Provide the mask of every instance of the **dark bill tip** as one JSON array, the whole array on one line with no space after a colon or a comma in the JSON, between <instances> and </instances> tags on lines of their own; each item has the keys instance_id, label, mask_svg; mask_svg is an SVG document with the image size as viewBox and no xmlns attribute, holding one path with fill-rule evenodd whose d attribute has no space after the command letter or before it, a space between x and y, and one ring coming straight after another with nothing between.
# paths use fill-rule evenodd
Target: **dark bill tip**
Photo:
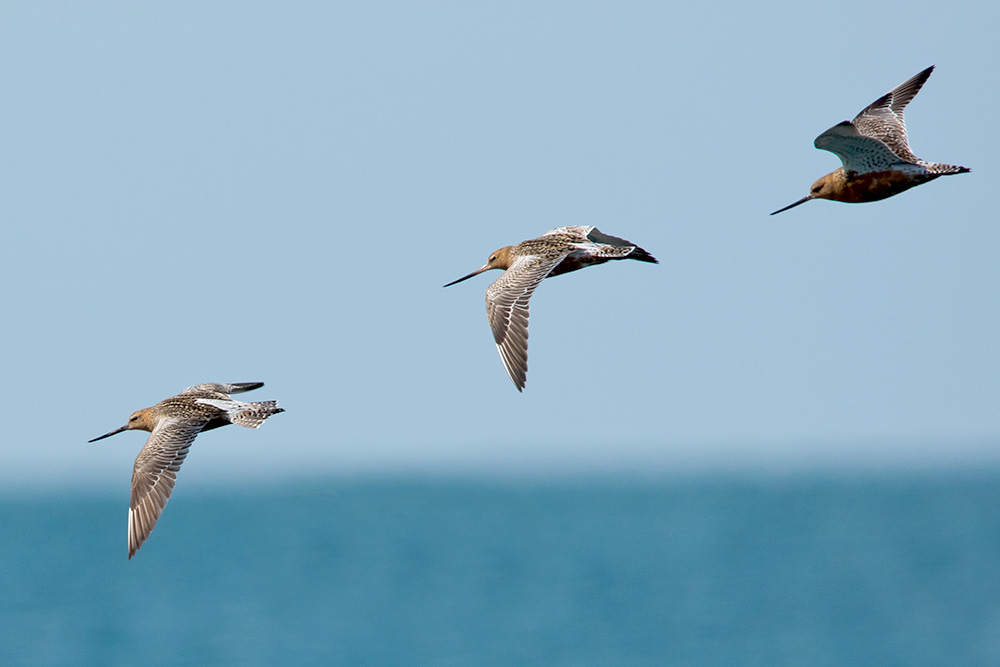
<instances>
[{"instance_id":1,"label":"dark bill tip","mask_svg":"<svg viewBox=\"0 0 1000 667\"><path fill-rule=\"evenodd\" d=\"M127 430L127 424L126 424L103 435L88 441L90 443L92 443L103 439L124 431Z\"/></svg>"},{"instance_id":2,"label":"dark bill tip","mask_svg":"<svg viewBox=\"0 0 1000 667\"><path fill-rule=\"evenodd\" d=\"M812 195L807 195L807 196L785 207L775 211L769 215L774 215L792 208L804 203L812 199Z\"/></svg>"},{"instance_id":3,"label":"dark bill tip","mask_svg":"<svg viewBox=\"0 0 1000 667\"><path fill-rule=\"evenodd\" d=\"M490 267L485 266L463 277L442 286L447 287L456 284L473 277L485 271Z\"/></svg>"}]
</instances>

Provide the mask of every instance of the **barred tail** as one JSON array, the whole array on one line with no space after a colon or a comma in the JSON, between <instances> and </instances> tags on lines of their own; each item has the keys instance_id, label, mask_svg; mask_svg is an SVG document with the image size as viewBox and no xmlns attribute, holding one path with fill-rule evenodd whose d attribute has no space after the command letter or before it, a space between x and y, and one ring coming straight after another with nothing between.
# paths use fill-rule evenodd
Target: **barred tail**
<instances>
[{"instance_id":1,"label":"barred tail","mask_svg":"<svg viewBox=\"0 0 1000 667\"><path fill-rule=\"evenodd\" d=\"M275 414L281 413L285 410L277 406L277 401L261 401L263 402L245 403L240 404L238 408L229 412L230 423L249 428L258 428L266 419Z\"/></svg>"},{"instance_id":2,"label":"barred tail","mask_svg":"<svg viewBox=\"0 0 1000 667\"><path fill-rule=\"evenodd\" d=\"M950 175L971 172L969 168L962 166L952 165L937 163L926 163L923 165L931 174L938 175Z\"/></svg>"}]
</instances>

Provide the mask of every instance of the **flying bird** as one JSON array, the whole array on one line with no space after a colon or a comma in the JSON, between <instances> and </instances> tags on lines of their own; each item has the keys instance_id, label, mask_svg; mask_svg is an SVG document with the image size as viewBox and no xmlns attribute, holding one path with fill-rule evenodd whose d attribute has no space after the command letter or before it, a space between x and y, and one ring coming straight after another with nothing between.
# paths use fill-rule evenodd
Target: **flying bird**
<instances>
[{"instance_id":1,"label":"flying bird","mask_svg":"<svg viewBox=\"0 0 1000 667\"><path fill-rule=\"evenodd\" d=\"M526 382L529 299L541 280L612 260L631 259L658 264L656 259L645 250L627 240L604 234L592 226L566 226L550 230L540 237L502 248L492 253L483 267L443 287L448 287L491 269L501 269L506 272L486 289L486 303L488 318L499 353L509 376L519 391L523 391Z\"/></svg>"},{"instance_id":2,"label":"flying bird","mask_svg":"<svg viewBox=\"0 0 1000 667\"><path fill-rule=\"evenodd\" d=\"M818 136L814 142L816 148L833 152L842 160L843 166L815 181L808 195L790 205L771 213L777 214L813 199L821 198L850 203L860 203L881 200L942 176L970 172L967 167L930 162L917 158L909 148L903 114L904 108L916 95L927 80L935 67L931 66L909 79L878 99L859 113L852 121L843 121Z\"/></svg>"},{"instance_id":3,"label":"flying bird","mask_svg":"<svg viewBox=\"0 0 1000 667\"><path fill-rule=\"evenodd\" d=\"M230 399L230 395L249 391L263 386L262 381L230 384L208 383L195 385L151 407L135 411L124 425L88 442L95 442L127 430L146 430L151 433L135 460L132 477L130 507L128 517L128 551L130 560L149 536L169 499L175 483L176 475L198 433L234 423L249 428L258 428L267 418L284 410L278 407L276 401L242 402Z\"/></svg>"}]
</instances>

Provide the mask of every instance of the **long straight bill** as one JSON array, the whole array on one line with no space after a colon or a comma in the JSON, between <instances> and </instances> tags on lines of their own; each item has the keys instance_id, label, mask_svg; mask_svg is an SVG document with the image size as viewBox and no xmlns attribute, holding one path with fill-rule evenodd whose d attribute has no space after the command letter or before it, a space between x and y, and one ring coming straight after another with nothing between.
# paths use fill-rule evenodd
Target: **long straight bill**
<instances>
[{"instance_id":1,"label":"long straight bill","mask_svg":"<svg viewBox=\"0 0 1000 667\"><path fill-rule=\"evenodd\" d=\"M774 215L792 208L808 201L814 198L810 195L808 195L792 204L771 213L770 215Z\"/></svg>"},{"instance_id":2,"label":"long straight bill","mask_svg":"<svg viewBox=\"0 0 1000 667\"><path fill-rule=\"evenodd\" d=\"M124 431L127 430L127 424L122 426L103 435L88 441L91 443L111 436Z\"/></svg>"},{"instance_id":3,"label":"long straight bill","mask_svg":"<svg viewBox=\"0 0 1000 667\"><path fill-rule=\"evenodd\" d=\"M458 283L468 279L477 275L491 268L487 265L485 265L477 270L459 279L449 283L442 287L447 287Z\"/></svg>"}]
</instances>

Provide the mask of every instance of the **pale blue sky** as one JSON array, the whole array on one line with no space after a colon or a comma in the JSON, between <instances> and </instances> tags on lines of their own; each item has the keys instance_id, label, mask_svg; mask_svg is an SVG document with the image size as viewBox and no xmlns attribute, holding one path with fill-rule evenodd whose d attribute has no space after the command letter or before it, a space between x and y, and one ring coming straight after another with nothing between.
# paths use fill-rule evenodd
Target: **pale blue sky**
<instances>
[{"instance_id":1,"label":"pale blue sky","mask_svg":"<svg viewBox=\"0 0 1000 667\"><path fill-rule=\"evenodd\" d=\"M692 465L929 465L1000 458L1000 316L1000 228L995 211L1000 9L985 0L955 7L929 2L883 2L832 11L829 4L647 3L6 3L0 11L3 216L0 268L3 302L4 482L124 482L146 434L128 433L89 446L86 441L123 423L129 414L201 381L265 381L249 398L276 399L288 410L256 432L232 427L201 436L184 468L189 481L363 470L670 469ZM544 282L533 298L528 384L521 395L506 377L486 322L483 293L498 271L444 290L440 286L481 266L491 251L567 224L591 225L639 243L662 263L618 262ZM878 203L852 206L819 200L770 218L767 213L801 198L815 179L840 165L835 155L813 149L813 138L930 64L938 68L906 112L911 145L919 157L972 168Z\"/></svg>"}]
</instances>

